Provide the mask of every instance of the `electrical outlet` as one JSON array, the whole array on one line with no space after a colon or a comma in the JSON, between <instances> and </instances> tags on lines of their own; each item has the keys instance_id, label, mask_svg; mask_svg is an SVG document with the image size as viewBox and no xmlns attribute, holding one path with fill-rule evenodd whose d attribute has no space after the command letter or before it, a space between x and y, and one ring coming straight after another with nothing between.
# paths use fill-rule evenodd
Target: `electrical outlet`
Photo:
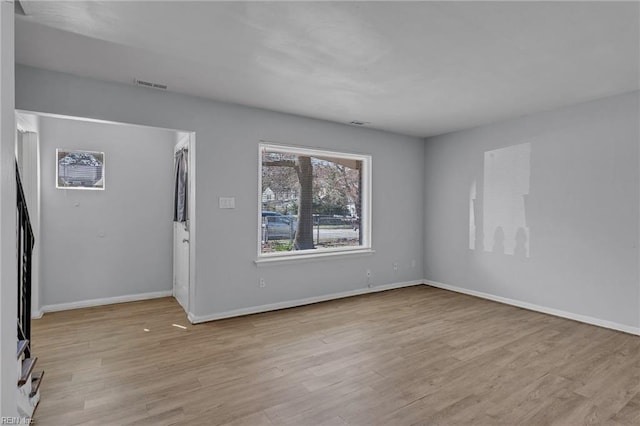
<instances>
[{"instance_id":1,"label":"electrical outlet","mask_svg":"<svg viewBox=\"0 0 640 426\"><path fill-rule=\"evenodd\" d=\"M412 259L411 263L411 267L414 268L416 267L416 260L414 259Z\"/></svg>"},{"instance_id":2,"label":"electrical outlet","mask_svg":"<svg viewBox=\"0 0 640 426\"><path fill-rule=\"evenodd\" d=\"M396 262L394 263L393 264L393 269L394 271L398 271L398 263Z\"/></svg>"},{"instance_id":3,"label":"electrical outlet","mask_svg":"<svg viewBox=\"0 0 640 426\"><path fill-rule=\"evenodd\" d=\"M369 268L368 270L367 268L366 273L367 278L371 278L372 274L371 270Z\"/></svg>"},{"instance_id":4,"label":"electrical outlet","mask_svg":"<svg viewBox=\"0 0 640 426\"><path fill-rule=\"evenodd\" d=\"M259 281L259 287L262 288L266 287L266 283L264 278L260 278Z\"/></svg>"}]
</instances>

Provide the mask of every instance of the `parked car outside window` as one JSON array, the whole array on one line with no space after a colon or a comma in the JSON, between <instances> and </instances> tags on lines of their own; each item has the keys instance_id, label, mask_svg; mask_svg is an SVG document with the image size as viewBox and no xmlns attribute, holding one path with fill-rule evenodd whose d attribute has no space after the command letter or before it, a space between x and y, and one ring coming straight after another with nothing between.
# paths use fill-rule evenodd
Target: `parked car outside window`
<instances>
[{"instance_id":1,"label":"parked car outside window","mask_svg":"<svg viewBox=\"0 0 640 426\"><path fill-rule=\"evenodd\" d=\"M277 212L269 211L262 211L263 240L280 240L285 239L290 240L294 239L297 227L297 218L294 216L286 216Z\"/></svg>"}]
</instances>

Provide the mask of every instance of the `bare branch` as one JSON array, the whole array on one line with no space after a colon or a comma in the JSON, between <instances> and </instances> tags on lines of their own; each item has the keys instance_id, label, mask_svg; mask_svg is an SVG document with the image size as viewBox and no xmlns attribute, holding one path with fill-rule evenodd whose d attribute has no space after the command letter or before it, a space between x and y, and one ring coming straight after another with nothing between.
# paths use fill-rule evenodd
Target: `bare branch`
<instances>
[{"instance_id":1,"label":"bare branch","mask_svg":"<svg viewBox=\"0 0 640 426\"><path fill-rule=\"evenodd\" d=\"M296 168L297 166L296 162L292 160L279 160L267 161L263 160L262 165L270 167L271 166L278 167L276 166L285 167L292 167Z\"/></svg>"}]
</instances>

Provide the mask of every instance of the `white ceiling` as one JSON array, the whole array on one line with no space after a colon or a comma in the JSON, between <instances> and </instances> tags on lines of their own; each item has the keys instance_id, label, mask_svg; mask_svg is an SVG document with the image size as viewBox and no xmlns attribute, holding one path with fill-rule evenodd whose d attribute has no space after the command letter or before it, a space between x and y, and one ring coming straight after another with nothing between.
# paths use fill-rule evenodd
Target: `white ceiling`
<instances>
[{"instance_id":1,"label":"white ceiling","mask_svg":"<svg viewBox=\"0 0 640 426\"><path fill-rule=\"evenodd\" d=\"M28 16L16 16L16 59L17 63L130 84L136 78L166 83L171 91L344 123L356 120L370 122L369 127L423 137L639 89L640 37L640 4L636 2L262 2L127 2L21 1Z\"/></svg>"}]
</instances>

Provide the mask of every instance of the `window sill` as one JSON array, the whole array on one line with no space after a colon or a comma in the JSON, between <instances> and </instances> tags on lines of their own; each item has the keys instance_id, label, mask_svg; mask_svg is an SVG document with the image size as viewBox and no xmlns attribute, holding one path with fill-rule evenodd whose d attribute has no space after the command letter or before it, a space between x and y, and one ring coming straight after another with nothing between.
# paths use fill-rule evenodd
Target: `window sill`
<instances>
[{"instance_id":1,"label":"window sill","mask_svg":"<svg viewBox=\"0 0 640 426\"><path fill-rule=\"evenodd\" d=\"M290 254L271 256L264 256L257 259L253 262L258 266L264 266L272 264L295 263L306 261L322 260L327 258L340 257L365 256L370 255L375 253L375 250L368 248L364 248L360 249L332 251L317 253L295 254Z\"/></svg>"}]
</instances>

